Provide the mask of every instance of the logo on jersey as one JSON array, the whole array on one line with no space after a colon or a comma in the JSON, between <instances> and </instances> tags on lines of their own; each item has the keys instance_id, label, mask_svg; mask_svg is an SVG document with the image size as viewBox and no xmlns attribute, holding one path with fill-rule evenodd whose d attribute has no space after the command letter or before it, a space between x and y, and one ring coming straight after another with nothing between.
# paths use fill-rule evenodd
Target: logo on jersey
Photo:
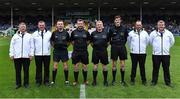
<instances>
[{"instance_id":1,"label":"logo on jersey","mask_svg":"<svg viewBox=\"0 0 180 99\"><path fill-rule=\"evenodd\" d=\"M121 32L120 35L123 36L124 36L124 32Z\"/></svg>"},{"instance_id":2,"label":"logo on jersey","mask_svg":"<svg viewBox=\"0 0 180 99\"><path fill-rule=\"evenodd\" d=\"M103 37L105 40L106 36L107 35L102 35L102 39Z\"/></svg>"},{"instance_id":3,"label":"logo on jersey","mask_svg":"<svg viewBox=\"0 0 180 99\"><path fill-rule=\"evenodd\" d=\"M83 37L86 38L87 37L86 34L83 34Z\"/></svg>"}]
</instances>

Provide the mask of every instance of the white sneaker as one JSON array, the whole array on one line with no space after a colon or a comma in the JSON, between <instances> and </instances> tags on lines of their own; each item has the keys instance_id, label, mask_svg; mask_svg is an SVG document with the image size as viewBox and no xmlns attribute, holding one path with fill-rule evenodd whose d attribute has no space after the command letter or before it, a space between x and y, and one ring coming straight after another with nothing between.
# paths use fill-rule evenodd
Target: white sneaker
<instances>
[{"instance_id":1,"label":"white sneaker","mask_svg":"<svg viewBox=\"0 0 180 99\"><path fill-rule=\"evenodd\" d=\"M69 85L69 81L65 81L65 85L68 86Z\"/></svg>"},{"instance_id":2,"label":"white sneaker","mask_svg":"<svg viewBox=\"0 0 180 99\"><path fill-rule=\"evenodd\" d=\"M54 85L56 83L52 81L51 84L52 85Z\"/></svg>"}]
</instances>

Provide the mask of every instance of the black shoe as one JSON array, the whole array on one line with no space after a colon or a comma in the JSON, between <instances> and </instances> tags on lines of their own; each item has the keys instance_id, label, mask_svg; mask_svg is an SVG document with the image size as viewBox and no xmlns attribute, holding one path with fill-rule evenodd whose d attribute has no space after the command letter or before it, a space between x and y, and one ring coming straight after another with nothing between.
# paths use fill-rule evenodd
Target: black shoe
<instances>
[{"instance_id":1,"label":"black shoe","mask_svg":"<svg viewBox=\"0 0 180 99\"><path fill-rule=\"evenodd\" d=\"M65 81L65 86L69 86L70 85L69 81Z\"/></svg>"},{"instance_id":2,"label":"black shoe","mask_svg":"<svg viewBox=\"0 0 180 99\"><path fill-rule=\"evenodd\" d=\"M157 83L155 82L151 82L151 86L156 86Z\"/></svg>"},{"instance_id":3,"label":"black shoe","mask_svg":"<svg viewBox=\"0 0 180 99\"><path fill-rule=\"evenodd\" d=\"M25 88L29 88L29 84L25 84L24 86Z\"/></svg>"},{"instance_id":4,"label":"black shoe","mask_svg":"<svg viewBox=\"0 0 180 99\"><path fill-rule=\"evenodd\" d=\"M115 86L116 81L114 79L112 82L112 86Z\"/></svg>"},{"instance_id":5,"label":"black shoe","mask_svg":"<svg viewBox=\"0 0 180 99\"><path fill-rule=\"evenodd\" d=\"M45 86L49 87L50 86L49 82L44 83Z\"/></svg>"},{"instance_id":6,"label":"black shoe","mask_svg":"<svg viewBox=\"0 0 180 99\"><path fill-rule=\"evenodd\" d=\"M104 81L104 86L108 87L108 81Z\"/></svg>"},{"instance_id":7,"label":"black shoe","mask_svg":"<svg viewBox=\"0 0 180 99\"><path fill-rule=\"evenodd\" d=\"M36 83L36 86L39 87L42 85L40 83Z\"/></svg>"},{"instance_id":8,"label":"black shoe","mask_svg":"<svg viewBox=\"0 0 180 99\"><path fill-rule=\"evenodd\" d=\"M78 84L78 82L74 81L73 84L73 86L77 86Z\"/></svg>"},{"instance_id":9,"label":"black shoe","mask_svg":"<svg viewBox=\"0 0 180 99\"><path fill-rule=\"evenodd\" d=\"M125 81L121 81L120 83L121 85L126 87L127 86L128 86L126 82Z\"/></svg>"},{"instance_id":10,"label":"black shoe","mask_svg":"<svg viewBox=\"0 0 180 99\"><path fill-rule=\"evenodd\" d=\"M50 84L51 87L55 85L55 82L52 81Z\"/></svg>"},{"instance_id":11,"label":"black shoe","mask_svg":"<svg viewBox=\"0 0 180 99\"><path fill-rule=\"evenodd\" d=\"M50 84L53 85L56 83L52 81Z\"/></svg>"},{"instance_id":12,"label":"black shoe","mask_svg":"<svg viewBox=\"0 0 180 99\"><path fill-rule=\"evenodd\" d=\"M16 85L15 89L19 89L21 86L22 85Z\"/></svg>"},{"instance_id":13,"label":"black shoe","mask_svg":"<svg viewBox=\"0 0 180 99\"><path fill-rule=\"evenodd\" d=\"M173 88L174 86L171 85L173 84L167 83L166 86Z\"/></svg>"},{"instance_id":14,"label":"black shoe","mask_svg":"<svg viewBox=\"0 0 180 99\"><path fill-rule=\"evenodd\" d=\"M83 85L84 84L85 85L89 85L89 82L88 81L84 81Z\"/></svg>"},{"instance_id":15,"label":"black shoe","mask_svg":"<svg viewBox=\"0 0 180 99\"><path fill-rule=\"evenodd\" d=\"M146 81L142 81L142 84L145 86L147 86L147 82Z\"/></svg>"},{"instance_id":16,"label":"black shoe","mask_svg":"<svg viewBox=\"0 0 180 99\"><path fill-rule=\"evenodd\" d=\"M131 78L130 84L133 85L135 85L135 78Z\"/></svg>"},{"instance_id":17,"label":"black shoe","mask_svg":"<svg viewBox=\"0 0 180 99\"><path fill-rule=\"evenodd\" d=\"M93 81L92 84L92 86L96 86L97 85L96 81Z\"/></svg>"},{"instance_id":18,"label":"black shoe","mask_svg":"<svg viewBox=\"0 0 180 99\"><path fill-rule=\"evenodd\" d=\"M135 85L135 81L132 81L131 79L130 83L133 87Z\"/></svg>"}]
</instances>

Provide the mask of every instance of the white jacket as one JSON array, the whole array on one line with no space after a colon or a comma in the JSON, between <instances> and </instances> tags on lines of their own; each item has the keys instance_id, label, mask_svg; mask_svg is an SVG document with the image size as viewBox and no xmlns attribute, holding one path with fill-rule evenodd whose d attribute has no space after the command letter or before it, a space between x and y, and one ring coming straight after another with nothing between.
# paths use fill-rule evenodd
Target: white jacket
<instances>
[{"instance_id":1,"label":"white jacket","mask_svg":"<svg viewBox=\"0 0 180 99\"><path fill-rule=\"evenodd\" d=\"M168 52L170 52L170 48L172 47L175 42L174 37L172 33L166 29L165 30L161 38L161 34L156 30L155 29L152 33L151 31L150 38L150 42L153 48L153 50L152 54L155 55L167 55L171 54Z\"/></svg>"},{"instance_id":2,"label":"white jacket","mask_svg":"<svg viewBox=\"0 0 180 99\"><path fill-rule=\"evenodd\" d=\"M14 57L15 59L20 58L29 58L29 56L34 56L34 48L32 35L26 32L25 33L24 35L23 38L21 33L16 33L12 38L10 44L9 55L10 57Z\"/></svg>"},{"instance_id":3,"label":"white jacket","mask_svg":"<svg viewBox=\"0 0 180 99\"><path fill-rule=\"evenodd\" d=\"M50 55L51 49L50 39L52 34L50 31L48 31L44 30L43 33L43 38L41 35L41 31L36 31L31 35L33 35L34 47L34 52L35 56L45 56Z\"/></svg>"},{"instance_id":4,"label":"white jacket","mask_svg":"<svg viewBox=\"0 0 180 99\"><path fill-rule=\"evenodd\" d=\"M130 49L131 53L136 54L146 54L146 50L147 46L149 43L149 36L147 32L143 30L141 31L140 32L140 33L137 32L133 30L130 32L129 31L128 38L128 45Z\"/></svg>"}]
</instances>

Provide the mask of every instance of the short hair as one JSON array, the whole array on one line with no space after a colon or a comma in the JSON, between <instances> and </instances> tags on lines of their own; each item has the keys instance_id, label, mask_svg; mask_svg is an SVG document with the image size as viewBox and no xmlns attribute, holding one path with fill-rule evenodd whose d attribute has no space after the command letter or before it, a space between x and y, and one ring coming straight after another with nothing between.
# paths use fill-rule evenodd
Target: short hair
<instances>
[{"instance_id":1,"label":"short hair","mask_svg":"<svg viewBox=\"0 0 180 99\"><path fill-rule=\"evenodd\" d=\"M164 20L160 20L156 23L158 24L159 23L164 23L165 25L165 21Z\"/></svg>"},{"instance_id":2,"label":"short hair","mask_svg":"<svg viewBox=\"0 0 180 99\"><path fill-rule=\"evenodd\" d=\"M120 15L117 15L113 18L115 19L120 18L121 20L121 16Z\"/></svg>"},{"instance_id":3,"label":"short hair","mask_svg":"<svg viewBox=\"0 0 180 99\"><path fill-rule=\"evenodd\" d=\"M20 22L19 25L26 25L26 23L24 22Z\"/></svg>"},{"instance_id":4,"label":"short hair","mask_svg":"<svg viewBox=\"0 0 180 99\"><path fill-rule=\"evenodd\" d=\"M136 22L143 22L140 20L136 20Z\"/></svg>"},{"instance_id":5,"label":"short hair","mask_svg":"<svg viewBox=\"0 0 180 99\"><path fill-rule=\"evenodd\" d=\"M37 22L39 23L37 24L41 23L44 23L45 25L45 21L41 20Z\"/></svg>"},{"instance_id":6,"label":"short hair","mask_svg":"<svg viewBox=\"0 0 180 99\"><path fill-rule=\"evenodd\" d=\"M141 20L137 20L136 19L135 24L138 22L141 22L142 25L142 21Z\"/></svg>"},{"instance_id":7,"label":"short hair","mask_svg":"<svg viewBox=\"0 0 180 99\"><path fill-rule=\"evenodd\" d=\"M56 21L56 23L61 22L65 23L64 22L64 21L60 19Z\"/></svg>"},{"instance_id":8,"label":"short hair","mask_svg":"<svg viewBox=\"0 0 180 99\"><path fill-rule=\"evenodd\" d=\"M81 20L84 24L84 20L82 19L78 19L77 22L81 22Z\"/></svg>"},{"instance_id":9,"label":"short hair","mask_svg":"<svg viewBox=\"0 0 180 99\"><path fill-rule=\"evenodd\" d=\"M99 20L95 22L97 23L96 24L100 22L103 23L103 21Z\"/></svg>"}]
</instances>

